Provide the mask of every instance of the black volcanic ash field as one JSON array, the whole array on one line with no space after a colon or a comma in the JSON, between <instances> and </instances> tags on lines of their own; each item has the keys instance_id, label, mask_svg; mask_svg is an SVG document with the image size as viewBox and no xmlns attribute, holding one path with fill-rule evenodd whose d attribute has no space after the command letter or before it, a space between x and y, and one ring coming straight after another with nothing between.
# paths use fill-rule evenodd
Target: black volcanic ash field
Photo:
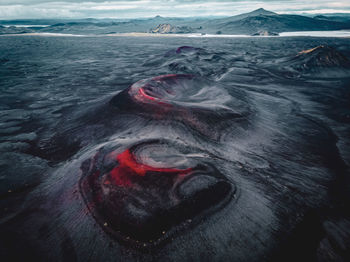
<instances>
[{"instance_id":1,"label":"black volcanic ash field","mask_svg":"<svg viewBox=\"0 0 350 262\"><path fill-rule=\"evenodd\" d=\"M62 37L13 36L0 38L0 252L6 261L22 260L53 261L312 261L348 261L350 257L349 169L350 159L350 48L348 39L299 38L264 38L196 39L184 38Z\"/></svg>"}]
</instances>

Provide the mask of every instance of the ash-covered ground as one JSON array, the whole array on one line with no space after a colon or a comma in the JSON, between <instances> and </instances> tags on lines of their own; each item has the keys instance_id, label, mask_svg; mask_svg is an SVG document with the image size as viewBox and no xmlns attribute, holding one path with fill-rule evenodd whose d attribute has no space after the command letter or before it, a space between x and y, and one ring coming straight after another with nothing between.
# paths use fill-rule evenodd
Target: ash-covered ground
<instances>
[{"instance_id":1,"label":"ash-covered ground","mask_svg":"<svg viewBox=\"0 0 350 262\"><path fill-rule=\"evenodd\" d=\"M4 36L0 39L0 252L2 261L294 261L350 261L350 173L350 50L349 39L297 37L275 38L204 38L80 37Z\"/></svg>"}]
</instances>

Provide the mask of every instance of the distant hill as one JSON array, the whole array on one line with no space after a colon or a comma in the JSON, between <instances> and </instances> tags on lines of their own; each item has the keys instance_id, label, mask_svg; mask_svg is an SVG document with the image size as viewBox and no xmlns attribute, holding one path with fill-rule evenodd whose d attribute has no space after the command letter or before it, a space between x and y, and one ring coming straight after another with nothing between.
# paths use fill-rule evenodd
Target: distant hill
<instances>
[{"instance_id":1,"label":"distant hill","mask_svg":"<svg viewBox=\"0 0 350 262\"><path fill-rule=\"evenodd\" d=\"M185 26L174 26L170 24L160 24L155 28L150 30L151 33L157 33L164 34L175 33L179 34L184 33L191 33L195 31L191 27Z\"/></svg>"},{"instance_id":2,"label":"distant hill","mask_svg":"<svg viewBox=\"0 0 350 262\"><path fill-rule=\"evenodd\" d=\"M350 23L350 13L349 15L343 14L344 15L340 14L336 15L320 15L314 16L315 19L324 20L340 22Z\"/></svg>"},{"instance_id":3,"label":"distant hill","mask_svg":"<svg viewBox=\"0 0 350 262\"><path fill-rule=\"evenodd\" d=\"M61 20L57 19L53 20L28 20L0 21L0 25L13 25L17 28L0 27L0 34L35 32L70 33L73 34L100 34L117 33L140 32L179 33L197 33L220 34L237 34L256 35L277 34L282 32L303 31L314 31L331 30L350 29L350 16L339 14L335 16L326 15L319 15L314 17L298 15L278 14L261 8L251 12L229 17L221 18L181 18L156 16L151 18L135 19L125 20L127 19L91 19L93 18L74 20ZM17 26L24 25L42 25L40 24L48 25L48 27L40 28L22 28Z\"/></svg>"},{"instance_id":4,"label":"distant hill","mask_svg":"<svg viewBox=\"0 0 350 262\"><path fill-rule=\"evenodd\" d=\"M259 31L257 32L252 34L252 36L278 36L279 34L274 32L266 31Z\"/></svg>"},{"instance_id":5,"label":"distant hill","mask_svg":"<svg viewBox=\"0 0 350 262\"><path fill-rule=\"evenodd\" d=\"M268 11L262 8L260 8L258 9L248 13L245 13L238 15L225 18L217 19L212 22L214 22L218 23L222 22L223 23L232 22L244 19L250 17L263 16L261 15L267 16L272 15L276 15L278 14L270 11Z\"/></svg>"},{"instance_id":6,"label":"distant hill","mask_svg":"<svg viewBox=\"0 0 350 262\"><path fill-rule=\"evenodd\" d=\"M36 32L33 29L29 28L20 27L10 26L8 27L0 26L0 35L3 34L20 34Z\"/></svg>"}]
</instances>

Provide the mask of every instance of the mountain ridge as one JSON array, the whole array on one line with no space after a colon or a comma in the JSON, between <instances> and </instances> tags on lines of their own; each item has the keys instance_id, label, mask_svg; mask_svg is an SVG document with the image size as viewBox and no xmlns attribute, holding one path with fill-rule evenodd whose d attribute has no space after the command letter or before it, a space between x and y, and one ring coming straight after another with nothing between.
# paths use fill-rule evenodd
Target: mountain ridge
<instances>
[{"instance_id":1,"label":"mountain ridge","mask_svg":"<svg viewBox=\"0 0 350 262\"><path fill-rule=\"evenodd\" d=\"M0 27L0 34L9 34L21 32L25 33L29 31L38 33L43 32L81 34L98 34L121 33L130 33L135 32L146 33L151 31L163 24L167 24L169 28L173 28L170 33L178 32L183 33L220 34L238 34L259 35L258 32L271 32L275 33L299 31L316 31L333 30L350 29L350 19L340 18L338 13L336 17L327 16L327 17L314 15L314 17L300 15L284 14L280 14L260 8L250 12L232 16L221 18L185 17L165 17L158 15L154 17L142 19L122 19L118 20L114 19L99 19L90 18L75 20L64 19L60 21L56 19L48 20L28 20L0 21L0 25L6 25L6 27ZM30 27L30 29L21 28L20 25L25 25L19 21L34 25L40 25L40 21L49 26L41 28L36 28ZM180 30L180 28L189 28L192 30ZM166 30L160 30L167 34ZM15 28L8 26L17 26Z\"/></svg>"}]
</instances>

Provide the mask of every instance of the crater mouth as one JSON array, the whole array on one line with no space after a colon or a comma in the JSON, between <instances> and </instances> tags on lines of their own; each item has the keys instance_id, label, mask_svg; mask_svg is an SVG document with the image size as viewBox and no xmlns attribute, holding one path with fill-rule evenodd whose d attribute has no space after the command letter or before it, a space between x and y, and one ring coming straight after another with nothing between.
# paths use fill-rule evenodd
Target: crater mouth
<instances>
[{"instance_id":1,"label":"crater mouth","mask_svg":"<svg viewBox=\"0 0 350 262\"><path fill-rule=\"evenodd\" d=\"M120 112L130 114L134 113L158 120L174 120L181 122L202 134L212 138L217 139L219 131L229 126L232 128L232 122L247 123L251 110L244 98L246 94L233 88L230 89L218 83L202 77L185 74L168 74L138 81L114 97L113 97L109 104ZM213 125L218 128L213 130Z\"/></svg>"},{"instance_id":2,"label":"crater mouth","mask_svg":"<svg viewBox=\"0 0 350 262\"><path fill-rule=\"evenodd\" d=\"M101 148L94 157L84 163L81 168L83 173L80 183L80 191L91 213L104 230L121 242L139 248L150 248L164 242L168 238L177 234L186 227L194 225L204 218L218 210L228 203L235 191L235 186L215 167L201 158L193 157L180 147L172 143L157 141L149 141L133 145L129 148L117 147ZM159 151L151 154L155 150Z\"/></svg>"},{"instance_id":3,"label":"crater mouth","mask_svg":"<svg viewBox=\"0 0 350 262\"><path fill-rule=\"evenodd\" d=\"M214 88L215 83L213 83L203 78L188 74L170 74L156 77L149 79L138 81L129 88L128 93L133 99L139 103L157 103L158 106L173 106L193 108L208 108L209 105L214 109L230 109L227 105L230 101L231 98L227 91L221 88Z\"/></svg>"},{"instance_id":4,"label":"crater mouth","mask_svg":"<svg viewBox=\"0 0 350 262\"><path fill-rule=\"evenodd\" d=\"M111 101L112 105L120 109L130 109L137 106L152 109L156 107L160 110L164 107L168 109L175 110L180 108L195 109L208 109L216 111L221 110L232 111L236 109L240 111L247 109L247 105L243 106L243 101L238 97L234 97L224 88L220 84L198 76L187 74L168 74L138 81L114 97ZM241 113L236 112L237 115Z\"/></svg>"}]
</instances>

